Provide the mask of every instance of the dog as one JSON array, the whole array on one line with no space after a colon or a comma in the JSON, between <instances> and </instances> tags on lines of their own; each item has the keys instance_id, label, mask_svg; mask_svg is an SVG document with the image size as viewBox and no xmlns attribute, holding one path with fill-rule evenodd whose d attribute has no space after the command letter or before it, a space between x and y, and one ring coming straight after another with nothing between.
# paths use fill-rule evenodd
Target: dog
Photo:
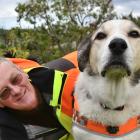
<instances>
[{"instance_id":1,"label":"dog","mask_svg":"<svg viewBox=\"0 0 140 140\"><path fill-rule=\"evenodd\" d=\"M139 127L140 111L140 28L133 22L129 20L119 19L117 20L110 20L103 23L97 30L82 41L78 47L78 63L80 71L81 71L76 82L75 90L74 94L75 98L74 112L73 119L72 132L75 140L140 140L140 131Z\"/></svg>"}]
</instances>

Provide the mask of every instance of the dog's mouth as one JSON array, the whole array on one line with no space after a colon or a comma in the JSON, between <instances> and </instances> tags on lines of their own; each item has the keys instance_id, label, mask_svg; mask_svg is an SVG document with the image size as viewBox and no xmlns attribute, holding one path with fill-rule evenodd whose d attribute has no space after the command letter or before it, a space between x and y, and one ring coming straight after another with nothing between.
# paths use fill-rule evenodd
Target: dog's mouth
<instances>
[{"instance_id":1,"label":"dog's mouth","mask_svg":"<svg viewBox=\"0 0 140 140\"><path fill-rule=\"evenodd\" d=\"M110 110L119 111L123 111L124 109L124 105L113 108L111 108L106 105L102 103L100 103L101 107L105 110Z\"/></svg>"},{"instance_id":2,"label":"dog's mouth","mask_svg":"<svg viewBox=\"0 0 140 140\"><path fill-rule=\"evenodd\" d=\"M106 65L101 73L101 74L104 78L106 76L110 78L115 78L113 77L121 78L126 76L130 76L131 74L131 72L128 66L129 65L127 65L124 63L120 61L113 61L111 62Z\"/></svg>"}]
</instances>

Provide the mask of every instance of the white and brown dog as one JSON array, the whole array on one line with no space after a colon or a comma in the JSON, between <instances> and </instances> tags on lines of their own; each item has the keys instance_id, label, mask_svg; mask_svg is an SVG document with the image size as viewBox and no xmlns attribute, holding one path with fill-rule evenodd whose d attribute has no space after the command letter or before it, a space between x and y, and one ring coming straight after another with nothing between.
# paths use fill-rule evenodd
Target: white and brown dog
<instances>
[{"instance_id":1,"label":"white and brown dog","mask_svg":"<svg viewBox=\"0 0 140 140\"><path fill-rule=\"evenodd\" d=\"M73 126L72 131L75 140L139 140L140 138L139 120L140 110L140 28L135 24L131 21L127 20L111 20L102 24L94 34L92 34L80 43L78 50L78 60L79 68L81 72L79 76L76 84L75 93L76 100L75 111L73 119Z\"/></svg>"}]
</instances>

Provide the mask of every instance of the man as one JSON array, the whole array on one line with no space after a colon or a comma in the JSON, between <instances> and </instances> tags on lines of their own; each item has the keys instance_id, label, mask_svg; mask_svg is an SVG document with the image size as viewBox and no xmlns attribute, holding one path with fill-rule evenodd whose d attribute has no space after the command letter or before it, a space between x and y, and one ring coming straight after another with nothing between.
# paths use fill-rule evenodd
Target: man
<instances>
[{"instance_id":1,"label":"man","mask_svg":"<svg viewBox=\"0 0 140 140\"><path fill-rule=\"evenodd\" d=\"M60 128L64 127L66 129L63 133L63 136L66 132L66 130L70 132L71 123L72 109L72 99L73 101L72 93L75 80L79 70L75 68L77 64L73 64L73 59L70 63L65 57L59 60L47 65L55 68L58 63L59 69L64 70L68 74L55 70L39 66L30 68L25 70L27 74L16 65L4 59L0 59L0 102L1 112L6 114L2 115L7 117L6 112L7 113L13 116L8 118L11 118L12 125L6 121L8 119L5 117L5 123L0 118L1 136L1 140L21 139L25 140L28 139L24 129L20 122L28 124L32 124L54 128ZM20 129L22 129L22 133L18 132L19 137L15 131L13 131L10 137L11 131L10 127L14 125L13 121L14 123L19 125L14 126L19 126ZM70 135L66 135L67 140L71 140L72 139ZM6 123L8 127L5 129ZM5 135L8 131L10 133ZM6 129L9 128L9 131Z\"/></svg>"}]
</instances>

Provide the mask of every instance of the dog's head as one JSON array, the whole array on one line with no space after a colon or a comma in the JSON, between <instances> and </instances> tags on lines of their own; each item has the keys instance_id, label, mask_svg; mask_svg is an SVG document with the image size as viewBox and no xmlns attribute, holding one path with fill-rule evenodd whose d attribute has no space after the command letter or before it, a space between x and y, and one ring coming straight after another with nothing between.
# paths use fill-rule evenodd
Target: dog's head
<instances>
[{"instance_id":1,"label":"dog's head","mask_svg":"<svg viewBox=\"0 0 140 140\"><path fill-rule=\"evenodd\" d=\"M114 74L114 75L118 77L119 75L124 76L129 76L136 72L140 71L140 28L135 24L131 21L127 20L111 20L104 23L99 27L95 33L90 35L85 39L81 42L78 48L78 59L79 69L82 71L88 71L89 74L98 74L102 76L109 76Z\"/></svg>"}]
</instances>

